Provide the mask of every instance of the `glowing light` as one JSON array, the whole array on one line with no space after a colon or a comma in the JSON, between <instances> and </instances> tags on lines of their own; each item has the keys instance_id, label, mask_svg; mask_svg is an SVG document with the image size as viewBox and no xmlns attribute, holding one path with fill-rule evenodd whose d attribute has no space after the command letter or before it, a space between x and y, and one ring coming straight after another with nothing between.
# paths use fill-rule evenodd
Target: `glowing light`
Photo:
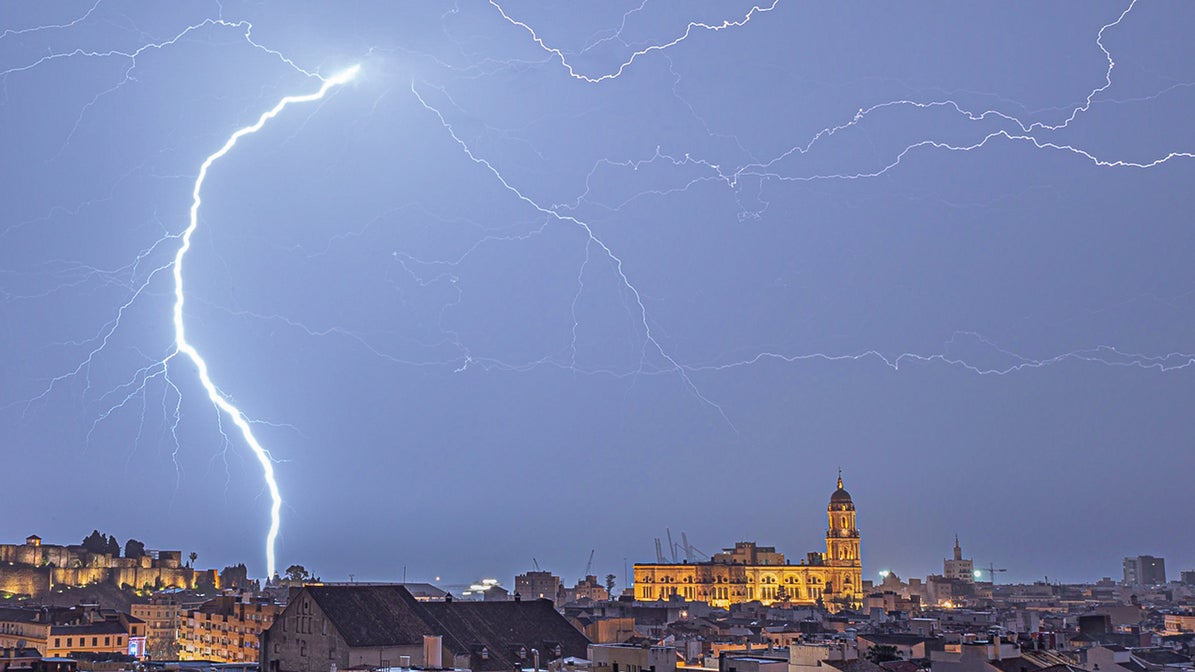
<instances>
[{"instance_id":1,"label":"glowing light","mask_svg":"<svg viewBox=\"0 0 1195 672\"><path fill-rule=\"evenodd\" d=\"M883 579L885 579L891 574L890 570L883 570L879 572L879 576Z\"/></svg>"},{"instance_id":2,"label":"glowing light","mask_svg":"<svg viewBox=\"0 0 1195 672\"><path fill-rule=\"evenodd\" d=\"M979 570L974 570L972 575L976 578L980 578L982 574L983 573Z\"/></svg>"},{"instance_id":3,"label":"glowing light","mask_svg":"<svg viewBox=\"0 0 1195 672\"><path fill-rule=\"evenodd\" d=\"M281 494L274 473L272 458L254 435L249 421L242 411L222 395L211 379L206 362L193 345L187 341L183 316L185 297L183 286L183 262L198 224L198 214L201 203L201 190L210 168L214 162L227 154L242 137L255 133L290 104L312 102L324 98L328 91L353 79L359 71L360 65L355 65L325 80L319 90L312 94L284 97L272 108L261 115L255 123L235 131L220 149L207 157L201 165L193 190L193 200L190 210L189 223L182 236L182 242L175 256L173 268L175 302L173 312L173 320L175 331L176 351L168 357L167 362L178 354L185 354L196 367L199 379L213 405L230 417L259 462L271 497L270 526L266 541L267 577L275 575L275 544L280 525Z\"/></svg>"}]
</instances>

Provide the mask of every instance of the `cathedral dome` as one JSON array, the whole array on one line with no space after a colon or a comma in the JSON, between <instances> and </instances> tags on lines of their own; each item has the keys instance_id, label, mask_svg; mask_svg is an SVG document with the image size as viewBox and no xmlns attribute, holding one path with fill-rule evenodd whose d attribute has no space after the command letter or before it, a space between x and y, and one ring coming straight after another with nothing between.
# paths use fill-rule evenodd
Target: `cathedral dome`
<instances>
[{"instance_id":1,"label":"cathedral dome","mask_svg":"<svg viewBox=\"0 0 1195 672\"><path fill-rule=\"evenodd\" d=\"M837 483L837 489L832 494L830 500L831 505L836 504L853 504L851 496L843 487L843 482L840 474Z\"/></svg>"}]
</instances>

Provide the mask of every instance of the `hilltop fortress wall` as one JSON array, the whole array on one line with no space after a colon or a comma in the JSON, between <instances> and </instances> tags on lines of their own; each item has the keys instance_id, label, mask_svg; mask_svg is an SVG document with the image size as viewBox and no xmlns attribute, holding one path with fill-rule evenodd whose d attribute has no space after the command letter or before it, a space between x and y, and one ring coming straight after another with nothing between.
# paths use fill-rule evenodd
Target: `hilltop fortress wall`
<instances>
[{"instance_id":1,"label":"hilltop fortress wall","mask_svg":"<svg viewBox=\"0 0 1195 672\"><path fill-rule=\"evenodd\" d=\"M199 570L181 566L181 551L160 551L157 560L147 555L136 559L113 557L107 554L98 554L76 547L25 543L21 545L0 543L0 592L29 595L38 597L58 586L83 586L96 583L110 583L118 587L125 586L136 588L195 588L202 583L218 587L217 570Z\"/></svg>"}]
</instances>

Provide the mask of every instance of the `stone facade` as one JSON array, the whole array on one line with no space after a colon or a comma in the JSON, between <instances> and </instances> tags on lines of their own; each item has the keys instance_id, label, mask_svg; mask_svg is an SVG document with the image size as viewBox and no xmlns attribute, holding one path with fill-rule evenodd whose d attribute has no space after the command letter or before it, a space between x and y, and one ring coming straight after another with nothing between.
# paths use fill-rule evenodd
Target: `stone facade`
<instances>
[{"instance_id":1,"label":"stone facade","mask_svg":"<svg viewBox=\"0 0 1195 672\"><path fill-rule=\"evenodd\" d=\"M766 605L778 602L813 605L822 604L829 609L858 608L862 598L862 574L859 531L856 526L853 499L844 491L841 476L827 508L828 524L825 553L809 553L806 560L794 565L772 547L761 547L752 542L738 542L734 548L715 555L709 562L653 564L635 564L634 569L634 595L637 600L666 600L678 597L688 601L701 601L724 608L737 603L759 601Z\"/></svg>"},{"instance_id":2,"label":"stone facade","mask_svg":"<svg viewBox=\"0 0 1195 672\"><path fill-rule=\"evenodd\" d=\"M40 597L57 586L65 585L75 587L98 583L109 583L119 587L127 585L136 588L172 588L193 589L202 585L219 586L216 570L198 570L180 565L180 551L161 551L157 560L147 555L137 559L123 558L89 552L80 546L63 546L42 544L35 535L21 545L0 544L0 593Z\"/></svg>"}]
</instances>

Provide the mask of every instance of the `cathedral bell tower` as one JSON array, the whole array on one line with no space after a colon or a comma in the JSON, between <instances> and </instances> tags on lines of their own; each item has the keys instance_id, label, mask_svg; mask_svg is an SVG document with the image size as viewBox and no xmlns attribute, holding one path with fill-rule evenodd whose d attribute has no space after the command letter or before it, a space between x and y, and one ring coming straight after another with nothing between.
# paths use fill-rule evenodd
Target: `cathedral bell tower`
<instances>
[{"instance_id":1,"label":"cathedral bell tower","mask_svg":"<svg viewBox=\"0 0 1195 672\"><path fill-rule=\"evenodd\" d=\"M828 507L828 515L829 525L826 537L827 552L826 565L842 567L860 567L860 536L857 528L855 507L849 493L844 489L840 470L837 482L837 489L832 493Z\"/></svg>"}]
</instances>

